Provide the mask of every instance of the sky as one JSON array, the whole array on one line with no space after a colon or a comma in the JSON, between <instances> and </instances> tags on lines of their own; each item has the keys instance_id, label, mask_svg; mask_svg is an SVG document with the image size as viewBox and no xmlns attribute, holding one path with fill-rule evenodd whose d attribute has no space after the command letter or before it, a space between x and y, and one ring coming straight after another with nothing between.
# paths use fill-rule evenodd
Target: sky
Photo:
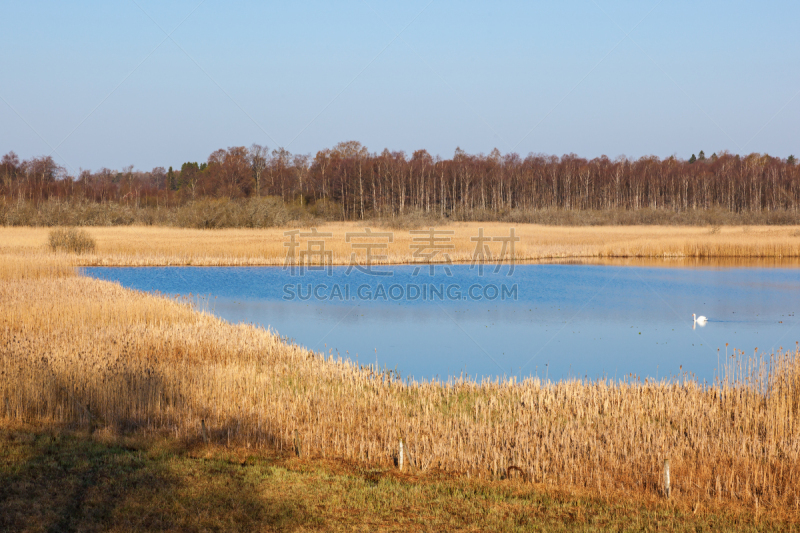
<instances>
[{"instance_id":1,"label":"sky","mask_svg":"<svg viewBox=\"0 0 800 533\"><path fill-rule=\"evenodd\" d=\"M470 153L529 153L628 156L688 157L697 152L767 153L782 157L800 153L800 1L563 0L559 2L484 2L435 0L306 2L183 1L161 2L146 0L49 2L4 0L0 9L0 154L13 150L22 158L49 154L69 171L180 166L183 161L204 161L214 149L257 143L308 155L346 140L358 140L371 151L424 149L448 159L458 146Z\"/></svg>"}]
</instances>

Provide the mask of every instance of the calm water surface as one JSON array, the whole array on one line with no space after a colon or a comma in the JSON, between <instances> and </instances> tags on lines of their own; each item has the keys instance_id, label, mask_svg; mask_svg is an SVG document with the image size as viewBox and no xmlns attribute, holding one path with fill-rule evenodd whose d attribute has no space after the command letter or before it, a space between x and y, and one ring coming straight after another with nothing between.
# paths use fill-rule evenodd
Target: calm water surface
<instances>
[{"instance_id":1,"label":"calm water surface","mask_svg":"<svg viewBox=\"0 0 800 533\"><path fill-rule=\"evenodd\" d=\"M416 378L446 377L465 373L473 376L534 375L551 378L618 376L629 375L660 377L680 374L680 366L702 379L713 380L719 356L734 349L762 352L794 347L800 336L795 310L800 310L800 268L696 268L517 264L510 276L507 266L498 274L488 267L482 274L466 265L451 266L450 275L438 266L432 277L427 266L416 272L413 266L384 267L376 270L393 272L391 276L376 276L339 266L327 271L290 272L279 267L179 267L85 268L86 274L140 290L202 297L200 305L228 321L260 324L313 350L337 353L365 364L375 362ZM707 326L693 328L692 313L709 317Z\"/></svg>"}]
</instances>

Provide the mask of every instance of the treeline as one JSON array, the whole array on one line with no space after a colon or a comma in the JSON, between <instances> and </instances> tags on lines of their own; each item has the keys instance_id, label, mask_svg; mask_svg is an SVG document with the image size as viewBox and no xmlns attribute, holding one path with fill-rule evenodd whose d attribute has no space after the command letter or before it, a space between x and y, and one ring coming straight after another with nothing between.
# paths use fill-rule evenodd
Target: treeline
<instances>
[{"instance_id":1,"label":"treeline","mask_svg":"<svg viewBox=\"0 0 800 533\"><path fill-rule=\"evenodd\" d=\"M11 151L0 159L0 193L6 206L14 202L38 205L55 201L110 203L136 208L185 207L212 198L232 200L265 197L282 200L287 205L311 206L322 203L328 215L347 220L396 216L415 211L437 217L479 218L482 212L489 218L513 211L548 210L573 211L634 210L725 210L733 213L796 212L800 203L800 167L793 156L783 159L764 154L736 155L725 152L707 157L701 152L687 160L649 156L633 160L622 157L612 160L604 156L590 160L571 154L562 156L502 154L496 149L487 155L471 155L458 148L451 160L431 156L427 151L371 153L359 143L352 140L318 152L314 157L256 145L216 150L202 163L186 162L179 168L155 168L147 172L128 167L118 170L84 171L73 177L48 156L22 161Z\"/></svg>"}]
</instances>

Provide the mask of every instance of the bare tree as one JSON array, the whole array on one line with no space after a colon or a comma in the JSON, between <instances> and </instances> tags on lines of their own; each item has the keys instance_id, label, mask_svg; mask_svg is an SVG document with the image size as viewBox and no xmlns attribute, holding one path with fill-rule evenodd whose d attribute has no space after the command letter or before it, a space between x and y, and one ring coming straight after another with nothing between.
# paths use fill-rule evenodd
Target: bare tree
<instances>
[{"instance_id":1,"label":"bare tree","mask_svg":"<svg viewBox=\"0 0 800 533\"><path fill-rule=\"evenodd\" d=\"M252 169L255 182L255 195L260 197L261 175L267 165L267 160L269 153L268 147L253 143L249 149L248 154L248 159Z\"/></svg>"},{"instance_id":2,"label":"bare tree","mask_svg":"<svg viewBox=\"0 0 800 533\"><path fill-rule=\"evenodd\" d=\"M188 187L191 191L192 197L192 201L194 201L196 196L196 188L201 175L201 172L197 163L187 162L182 165L180 173L180 179L183 186Z\"/></svg>"},{"instance_id":3,"label":"bare tree","mask_svg":"<svg viewBox=\"0 0 800 533\"><path fill-rule=\"evenodd\" d=\"M167 172L159 167L148 173L137 172L130 166L117 170L82 171L76 180L68 177L50 157L36 157L23 161L11 152L0 158L0 196L37 204L50 198L67 198L100 202L125 202L132 198L147 205L171 205L191 197L209 195L235 198L266 194L280 195L285 201L294 201L299 193L301 206L309 198L334 202L343 219L364 219L371 213L395 216L413 208L446 216L497 216L514 209L553 209L688 210L723 209L733 212L800 211L800 167L791 160L760 154L738 155L718 150L714 156L692 162L674 156L664 159L649 155L635 160L602 156L589 160L570 154L559 157L533 153L522 159L516 154L501 154L497 149L486 155L471 155L460 149L447 161L432 157L424 150L415 151L410 159L402 152L369 153L358 141L348 141L318 152L315 156L293 155L281 148L270 152L263 146L233 147L211 153L206 164L186 163L179 169L180 191L172 195L167 190Z\"/></svg>"},{"instance_id":4,"label":"bare tree","mask_svg":"<svg viewBox=\"0 0 800 533\"><path fill-rule=\"evenodd\" d=\"M309 155L302 155L298 154L293 157L293 165L299 182L300 204L302 207L304 200L305 191L304 186L304 181L307 181L307 176L309 171L311 159Z\"/></svg>"},{"instance_id":5,"label":"bare tree","mask_svg":"<svg viewBox=\"0 0 800 533\"><path fill-rule=\"evenodd\" d=\"M291 177L291 153L287 150L281 147L272 151L272 158L270 165L271 185L274 187L275 178L277 178L280 189L281 198L286 201L286 189L291 185L288 181L287 177Z\"/></svg>"}]
</instances>

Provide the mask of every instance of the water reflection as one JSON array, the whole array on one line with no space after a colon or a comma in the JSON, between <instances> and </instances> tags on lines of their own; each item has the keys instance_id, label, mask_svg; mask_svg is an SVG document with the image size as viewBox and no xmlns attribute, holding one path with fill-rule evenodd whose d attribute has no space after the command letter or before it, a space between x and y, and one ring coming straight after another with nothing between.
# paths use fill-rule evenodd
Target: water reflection
<instances>
[{"instance_id":1,"label":"water reflection","mask_svg":"<svg viewBox=\"0 0 800 533\"><path fill-rule=\"evenodd\" d=\"M629 258L572 258L543 260L528 264L596 265L615 266L630 266L664 268L704 268L709 269L732 268L800 268L800 257L770 257L766 258L758 257L725 257L703 258L692 257L654 258L631 257Z\"/></svg>"}]
</instances>

